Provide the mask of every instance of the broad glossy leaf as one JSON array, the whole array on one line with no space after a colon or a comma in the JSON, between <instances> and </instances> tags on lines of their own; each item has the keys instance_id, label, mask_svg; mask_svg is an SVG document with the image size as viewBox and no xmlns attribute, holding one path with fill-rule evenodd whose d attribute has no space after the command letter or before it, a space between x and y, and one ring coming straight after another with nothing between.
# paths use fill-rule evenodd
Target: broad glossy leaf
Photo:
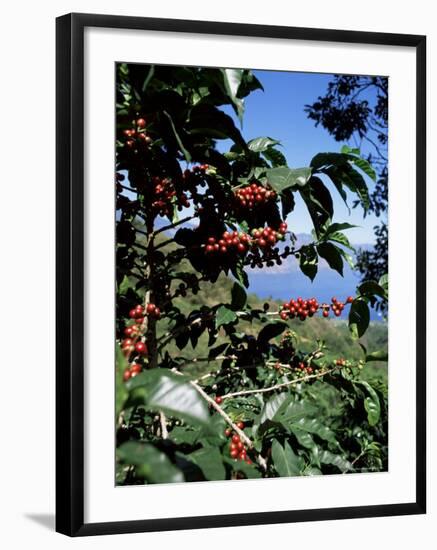
<instances>
[{"instance_id":1,"label":"broad glossy leaf","mask_svg":"<svg viewBox=\"0 0 437 550\"><path fill-rule=\"evenodd\" d=\"M215 324L216 328L219 328L220 326L228 324L234 322L237 318L236 313L232 310L223 305L217 309L216 313Z\"/></svg>"},{"instance_id":2,"label":"broad glossy leaf","mask_svg":"<svg viewBox=\"0 0 437 550\"><path fill-rule=\"evenodd\" d=\"M139 476L145 478L150 483L162 483L183 482L184 478L183 474L176 466L171 463L166 454L160 451L150 444L133 441L129 441L122 444L117 450L117 457L120 462L136 466L136 471Z\"/></svg>"},{"instance_id":3,"label":"broad glossy leaf","mask_svg":"<svg viewBox=\"0 0 437 550\"><path fill-rule=\"evenodd\" d=\"M364 381L360 381L359 385L363 387L368 395L364 400L364 406L367 413L368 421L371 427L377 424L380 418L381 410L379 398L376 392L369 383Z\"/></svg>"},{"instance_id":4,"label":"broad glossy leaf","mask_svg":"<svg viewBox=\"0 0 437 550\"><path fill-rule=\"evenodd\" d=\"M179 376L165 369L152 369L141 373L127 383L129 389L140 388L144 389L144 403L147 409L155 411L162 410L167 414L185 420L188 424L205 428L209 428L210 418L206 403L195 389L184 376Z\"/></svg>"},{"instance_id":5,"label":"broad glossy leaf","mask_svg":"<svg viewBox=\"0 0 437 550\"><path fill-rule=\"evenodd\" d=\"M318 456L321 463L335 466L342 472L346 472L353 469L353 467L349 461L340 455L335 454L327 450L323 450Z\"/></svg>"},{"instance_id":6,"label":"broad glossy leaf","mask_svg":"<svg viewBox=\"0 0 437 550\"><path fill-rule=\"evenodd\" d=\"M272 446L272 457L274 466L276 470L281 477L300 476L304 467L304 462L302 458L295 454L288 442L284 442L284 447L276 440L274 440Z\"/></svg>"},{"instance_id":7,"label":"broad glossy leaf","mask_svg":"<svg viewBox=\"0 0 437 550\"><path fill-rule=\"evenodd\" d=\"M235 110L241 122L243 117L244 109L244 104L243 100L237 97L238 91L243 77L244 71L241 69L220 69L223 76L223 80L225 89L228 96L231 100Z\"/></svg>"},{"instance_id":8,"label":"broad glossy leaf","mask_svg":"<svg viewBox=\"0 0 437 550\"><path fill-rule=\"evenodd\" d=\"M282 152L281 152L277 149L274 147L269 147L261 153L264 158L271 163L272 167L277 167L281 166L286 165L286 159Z\"/></svg>"},{"instance_id":9,"label":"broad glossy leaf","mask_svg":"<svg viewBox=\"0 0 437 550\"><path fill-rule=\"evenodd\" d=\"M352 302L349 314L349 328L352 335L356 338L361 337L366 331L369 325L370 319L370 315L368 305L364 300L360 299L356 299Z\"/></svg>"},{"instance_id":10,"label":"broad glossy leaf","mask_svg":"<svg viewBox=\"0 0 437 550\"><path fill-rule=\"evenodd\" d=\"M318 256L315 247L312 245L303 245L300 250L300 268L303 273L313 281L317 273L318 267Z\"/></svg>"},{"instance_id":11,"label":"broad glossy leaf","mask_svg":"<svg viewBox=\"0 0 437 550\"><path fill-rule=\"evenodd\" d=\"M194 445L198 441L200 434L199 430L193 430L188 427L184 426L175 426L169 433L169 438L177 444L183 444Z\"/></svg>"},{"instance_id":12,"label":"broad glossy leaf","mask_svg":"<svg viewBox=\"0 0 437 550\"><path fill-rule=\"evenodd\" d=\"M299 429L310 433L316 435L322 439L331 443L338 446L338 443L334 433L330 428L322 424L321 421L315 418L311 419L305 417L300 419L292 424L292 431L295 427Z\"/></svg>"},{"instance_id":13,"label":"broad glossy leaf","mask_svg":"<svg viewBox=\"0 0 437 550\"><path fill-rule=\"evenodd\" d=\"M337 242L338 243L348 248L353 251L355 251L355 249L351 244L349 240L344 233L338 232L334 232L336 233L330 233L328 237L329 241Z\"/></svg>"},{"instance_id":14,"label":"broad glossy leaf","mask_svg":"<svg viewBox=\"0 0 437 550\"><path fill-rule=\"evenodd\" d=\"M288 325L280 320L275 322L269 323L264 326L259 333L257 339L259 343L265 343L274 338L280 335L286 329Z\"/></svg>"},{"instance_id":15,"label":"broad glossy leaf","mask_svg":"<svg viewBox=\"0 0 437 550\"><path fill-rule=\"evenodd\" d=\"M361 295L370 297L375 295L386 299L387 295L386 290L380 285L374 281L367 281L358 286L357 290Z\"/></svg>"},{"instance_id":16,"label":"broad glossy leaf","mask_svg":"<svg viewBox=\"0 0 437 550\"><path fill-rule=\"evenodd\" d=\"M205 447L187 455L187 459L195 463L202 471L207 480L224 480L226 477L226 472L221 454L217 447Z\"/></svg>"},{"instance_id":17,"label":"broad glossy leaf","mask_svg":"<svg viewBox=\"0 0 437 550\"><path fill-rule=\"evenodd\" d=\"M247 274L244 269L244 265L240 259L231 269L232 273L235 277L245 288L249 288L249 282Z\"/></svg>"},{"instance_id":18,"label":"broad glossy leaf","mask_svg":"<svg viewBox=\"0 0 437 550\"><path fill-rule=\"evenodd\" d=\"M323 242L317 246L317 250L319 255L326 260L329 266L343 276L343 261L342 256L339 250L336 246L331 243L327 242Z\"/></svg>"},{"instance_id":19,"label":"broad glossy leaf","mask_svg":"<svg viewBox=\"0 0 437 550\"><path fill-rule=\"evenodd\" d=\"M231 293L232 298L231 307L236 311L241 310L246 305L247 299L247 294L243 286L236 281L233 285Z\"/></svg>"},{"instance_id":20,"label":"broad glossy leaf","mask_svg":"<svg viewBox=\"0 0 437 550\"><path fill-rule=\"evenodd\" d=\"M280 143L279 141L268 137L259 137L249 141L248 144L249 149L254 152L262 152L271 147Z\"/></svg>"},{"instance_id":21,"label":"broad glossy leaf","mask_svg":"<svg viewBox=\"0 0 437 550\"><path fill-rule=\"evenodd\" d=\"M276 192L281 193L286 189L300 187L306 185L306 184L311 176L311 169L307 168L291 169L286 166L279 167L266 170L266 176L270 185Z\"/></svg>"}]
</instances>

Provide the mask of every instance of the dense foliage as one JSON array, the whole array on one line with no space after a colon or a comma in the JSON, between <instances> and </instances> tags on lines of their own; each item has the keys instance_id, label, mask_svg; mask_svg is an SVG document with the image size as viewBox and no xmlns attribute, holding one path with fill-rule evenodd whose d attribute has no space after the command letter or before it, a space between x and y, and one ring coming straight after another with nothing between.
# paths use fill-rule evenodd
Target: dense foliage
<instances>
[{"instance_id":1,"label":"dense foliage","mask_svg":"<svg viewBox=\"0 0 437 550\"><path fill-rule=\"evenodd\" d=\"M351 338L363 339L370 322L369 308L377 298L387 300L387 278L360 284L355 296L335 298L329 303L319 303L316 297L293 297L281 306L274 302L259 304L248 298L248 267L267 269L293 256L304 274L312 280L317 276L319 256L341 275L345 261L353 264L352 248L344 231L353 226L333 221L334 211L329 186L333 186L345 202L353 195L366 213L371 203L364 175L376 179L374 169L356 150L344 146L340 153L319 153L304 168L289 168L277 140L265 136L246 142L233 119L222 108L231 106L242 121L245 96L263 87L250 70L150 66L118 64L117 69L117 128L116 161L117 222L117 315L116 374L117 484L137 484L322 474L385 470L387 466L387 387L383 377L365 375L368 361L386 361L386 350L368 352L361 341L362 357L342 357L318 337L302 345L295 323L330 323L347 308ZM313 228L313 242L297 247L296 238L284 220L294 209L296 193L305 201ZM233 146L223 154L217 146L217 140L231 140ZM192 300L206 294L208 299Z\"/></svg>"},{"instance_id":2,"label":"dense foliage","mask_svg":"<svg viewBox=\"0 0 437 550\"><path fill-rule=\"evenodd\" d=\"M359 76L335 75L329 84L325 95L317 99L313 104L306 107L309 118L320 124L338 141L354 140L358 143L366 142L370 151L368 159L376 169L377 175L376 184L371 195L370 209L379 217L386 215L388 204L388 78L377 76ZM374 228L375 236L375 247L370 250L360 250L357 255L357 269L362 275L364 280L377 280L388 271L388 232L387 223L383 217ZM378 307L384 308L384 302L379 302Z\"/></svg>"}]
</instances>

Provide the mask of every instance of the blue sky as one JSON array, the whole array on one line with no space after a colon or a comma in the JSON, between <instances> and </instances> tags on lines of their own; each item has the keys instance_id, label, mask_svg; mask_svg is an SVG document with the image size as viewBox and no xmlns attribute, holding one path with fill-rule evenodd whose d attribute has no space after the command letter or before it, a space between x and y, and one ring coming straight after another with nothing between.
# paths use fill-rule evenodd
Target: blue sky
<instances>
[{"instance_id":1,"label":"blue sky","mask_svg":"<svg viewBox=\"0 0 437 550\"><path fill-rule=\"evenodd\" d=\"M289 166L296 168L309 165L311 158L319 152L339 151L343 143L336 142L322 126L316 127L313 120L308 119L303 106L313 103L319 95L324 95L328 83L333 77L329 74L281 72L274 71L253 71L263 85L265 91L258 90L249 95L245 100L245 111L242 132L246 140L262 136L268 136L280 141ZM360 227L347 231L352 244L374 243L373 226L379 222L375 215L368 215L364 220L362 209L358 207L349 212L333 186L330 186L334 202L334 222L347 221ZM301 199L296 196L296 208L287 220L291 229L296 233L309 233L312 226L308 213ZM218 142L219 150L228 150L229 143ZM226 112L232 115L236 123L239 124L232 110L226 107ZM373 187L371 179L366 178L369 188ZM362 153L369 152L365 148ZM355 146L355 142L349 144Z\"/></svg>"}]
</instances>

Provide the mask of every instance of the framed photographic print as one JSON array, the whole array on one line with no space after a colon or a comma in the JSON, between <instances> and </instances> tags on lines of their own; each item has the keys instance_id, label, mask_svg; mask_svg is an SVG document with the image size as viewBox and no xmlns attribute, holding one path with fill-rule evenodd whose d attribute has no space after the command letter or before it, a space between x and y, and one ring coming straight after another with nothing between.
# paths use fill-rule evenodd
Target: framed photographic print
<instances>
[{"instance_id":1,"label":"framed photographic print","mask_svg":"<svg viewBox=\"0 0 437 550\"><path fill-rule=\"evenodd\" d=\"M57 531L73 536L425 513L425 37L421 36L69 13L57 22Z\"/></svg>"}]
</instances>

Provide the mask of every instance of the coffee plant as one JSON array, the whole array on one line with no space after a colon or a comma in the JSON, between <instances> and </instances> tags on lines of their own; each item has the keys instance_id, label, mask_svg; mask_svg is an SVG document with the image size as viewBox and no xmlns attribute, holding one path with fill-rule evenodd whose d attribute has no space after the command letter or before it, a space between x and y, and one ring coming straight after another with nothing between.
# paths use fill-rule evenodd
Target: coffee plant
<instances>
[{"instance_id":1,"label":"coffee plant","mask_svg":"<svg viewBox=\"0 0 437 550\"><path fill-rule=\"evenodd\" d=\"M352 265L353 249L345 232L352 224L333 222L334 208L329 187L333 187L347 204L350 197L360 202L365 215L369 207L369 194L363 174L375 179L374 169L356 150L345 146L340 152L318 153L305 168L289 168L277 140L264 136L246 142L227 109L231 108L242 122L245 97L263 87L250 70L133 65L117 64L116 97L116 283L116 434L117 448L116 483L123 485L379 471L387 468L387 390L383 383L362 376L369 361L386 361L385 352L368 353L363 345L362 360L343 358L318 338L304 352L292 323L311 323L319 316L327 322L347 311L351 335L359 340L369 327L369 308L378 300L387 300L387 277L361 284L354 296L333 297L330 303L322 303L318 298L293 296L293 276L290 272L290 299L285 304L254 307L248 299L248 268L267 269L290 259L312 280L317 276L319 257L341 276L345 261ZM299 246L287 218L293 211L297 195L306 203L314 241ZM224 277L232 281L225 296L217 291ZM192 299L206 293L209 299L200 304ZM226 153L218 144L232 143Z\"/></svg>"}]
</instances>

